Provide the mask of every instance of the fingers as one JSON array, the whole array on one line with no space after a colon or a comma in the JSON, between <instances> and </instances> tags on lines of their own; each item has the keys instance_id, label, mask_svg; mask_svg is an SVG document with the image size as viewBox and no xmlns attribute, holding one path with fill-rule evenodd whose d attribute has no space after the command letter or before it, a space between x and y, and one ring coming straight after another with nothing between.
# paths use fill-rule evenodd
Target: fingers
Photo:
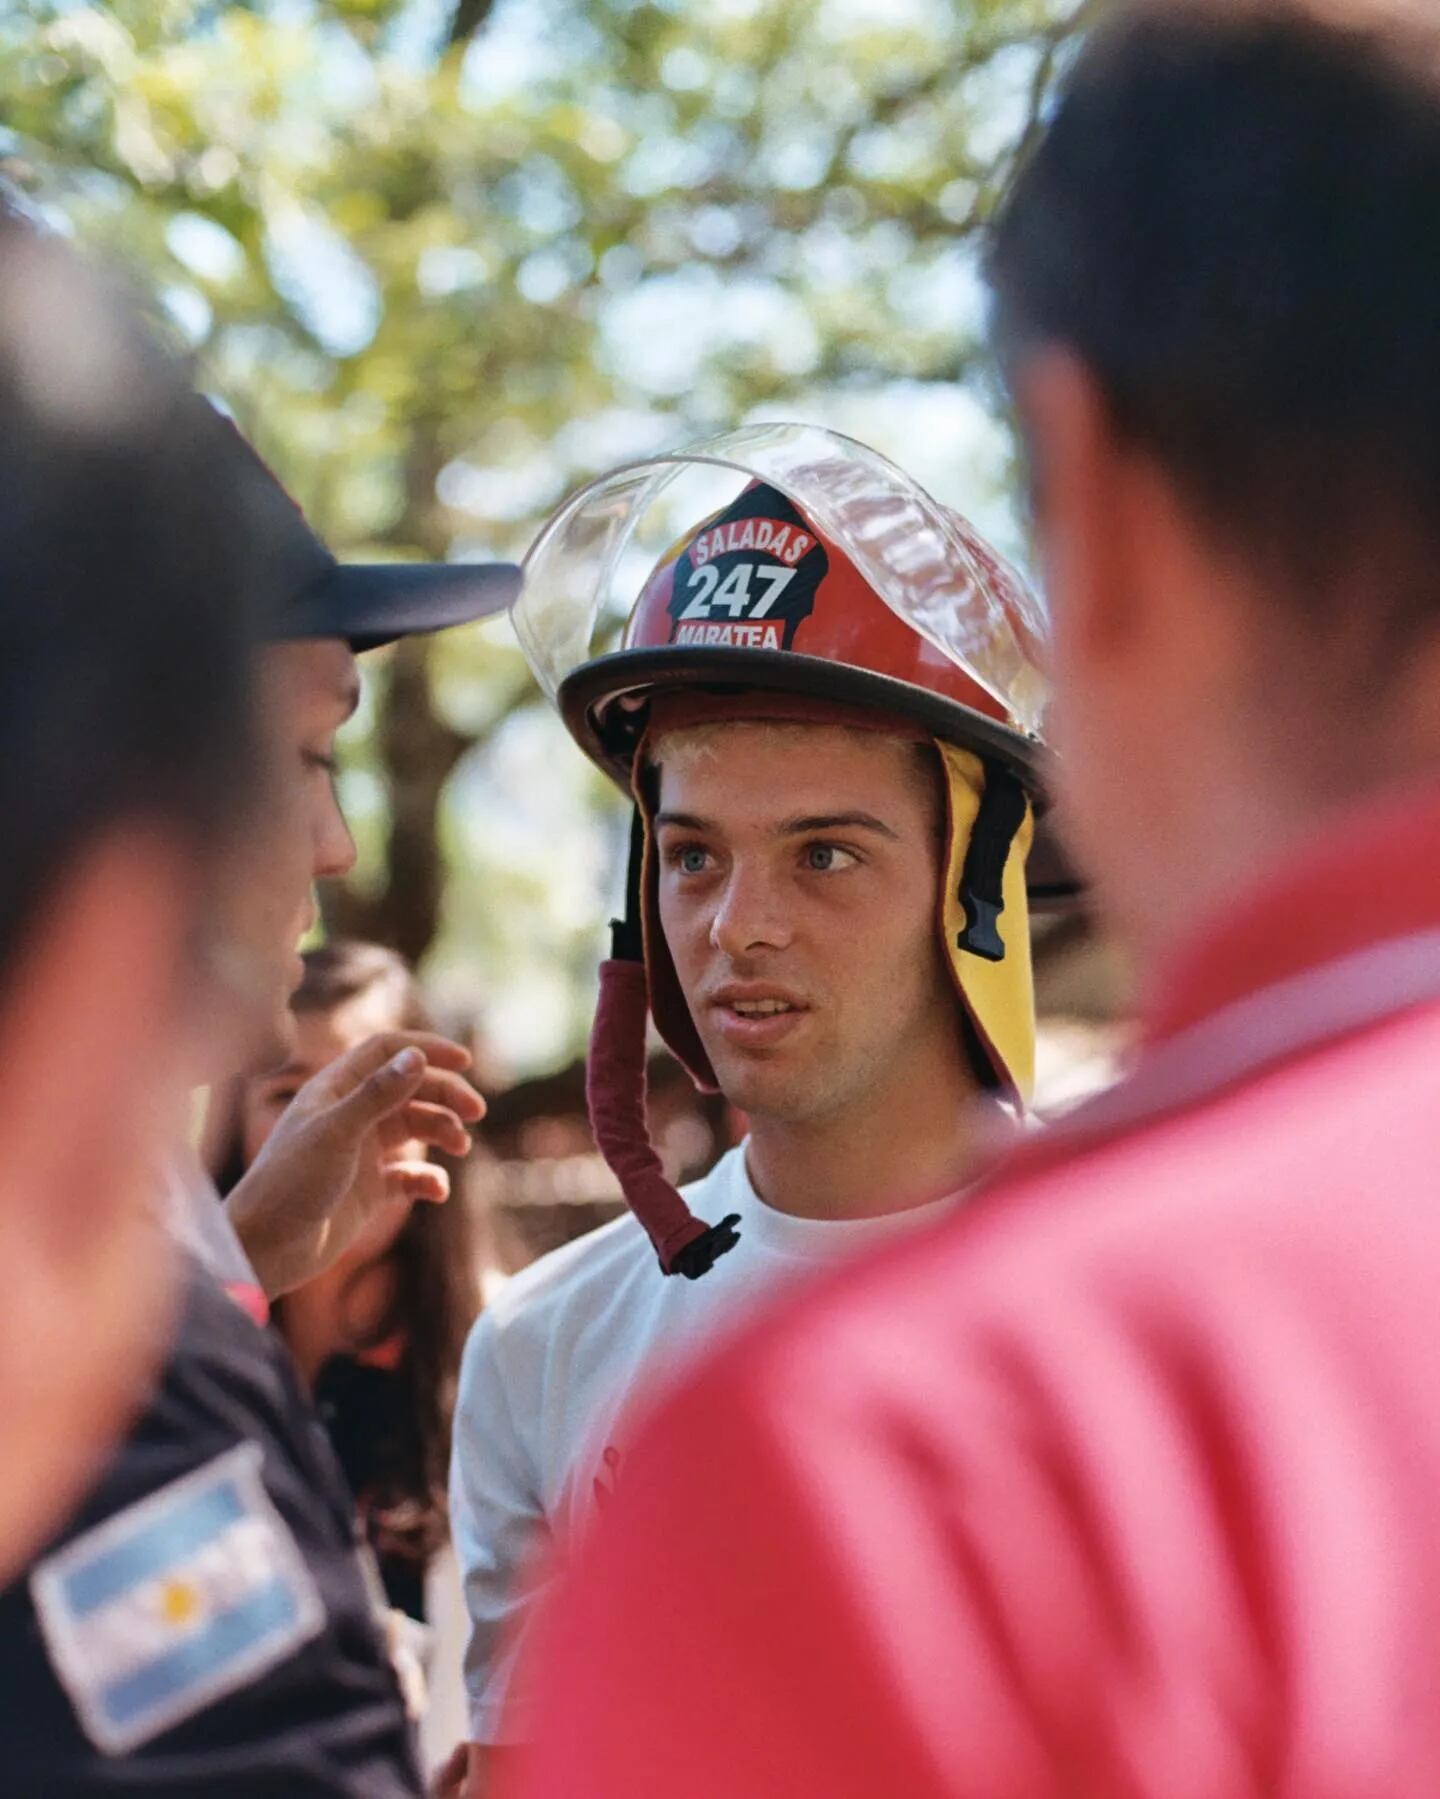
<instances>
[{"instance_id":1,"label":"fingers","mask_svg":"<svg viewBox=\"0 0 1440 1799\"><path fill-rule=\"evenodd\" d=\"M358 1137L393 1113L416 1093L424 1078L427 1065L425 1057L417 1047L411 1046L402 1049L369 1074L345 1097L334 1104L328 1113L327 1125L337 1127L344 1135Z\"/></svg>"},{"instance_id":2,"label":"fingers","mask_svg":"<svg viewBox=\"0 0 1440 1799\"><path fill-rule=\"evenodd\" d=\"M381 1139L387 1148L395 1148L412 1139L458 1157L468 1154L473 1144L467 1126L476 1123L485 1115L485 1103L479 1094L458 1074L428 1069L419 1086L403 1106L386 1115L380 1123Z\"/></svg>"},{"instance_id":3,"label":"fingers","mask_svg":"<svg viewBox=\"0 0 1440 1799\"><path fill-rule=\"evenodd\" d=\"M483 1118L486 1104L459 1070L471 1059L461 1046L427 1032L384 1032L371 1037L332 1064L308 1085L312 1108L330 1108L330 1121L346 1132L367 1129L386 1120L386 1138L397 1143L410 1133L388 1123L400 1105L415 1098L430 1109L418 1115L425 1127L413 1134L456 1155L467 1154L470 1144L464 1127ZM440 1122L438 1113L447 1113L450 1122Z\"/></svg>"},{"instance_id":4,"label":"fingers","mask_svg":"<svg viewBox=\"0 0 1440 1799\"><path fill-rule=\"evenodd\" d=\"M463 1071L470 1067L472 1059L470 1052L457 1042L435 1033L419 1031L403 1031L382 1034L395 1039L397 1049L411 1045L420 1048L433 1068Z\"/></svg>"},{"instance_id":5,"label":"fingers","mask_svg":"<svg viewBox=\"0 0 1440 1799\"><path fill-rule=\"evenodd\" d=\"M455 1157L464 1157L472 1146L470 1135L461 1120L448 1108L424 1102L417 1097L384 1120L385 1139L389 1145L410 1141L435 1148Z\"/></svg>"},{"instance_id":6,"label":"fingers","mask_svg":"<svg viewBox=\"0 0 1440 1799\"><path fill-rule=\"evenodd\" d=\"M473 1086L459 1073L428 1067L415 1096L420 1101L446 1109L466 1123L477 1123L485 1115L486 1107L483 1099Z\"/></svg>"},{"instance_id":7,"label":"fingers","mask_svg":"<svg viewBox=\"0 0 1440 1799\"><path fill-rule=\"evenodd\" d=\"M404 1161L387 1164L382 1171L388 1200L427 1203L444 1203L450 1196L450 1184L448 1175L444 1169L424 1161Z\"/></svg>"},{"instance_id":8,"label":"fingers","mask_svg":"<svg viewBox=\"0 0 1440 1799\"><path fill-rule=\"evenodd\" d=\"M431 1069L459 1073L470 1066L471 1056L462 1046L434 1033L419 1031L388 1031L375 1034L336 1060L310 1083L316 1087L323 1085L333 1097L343 1097L380 1070L394 1057L408 1048L418 1049Z\"/></svg>"}]
</instances>

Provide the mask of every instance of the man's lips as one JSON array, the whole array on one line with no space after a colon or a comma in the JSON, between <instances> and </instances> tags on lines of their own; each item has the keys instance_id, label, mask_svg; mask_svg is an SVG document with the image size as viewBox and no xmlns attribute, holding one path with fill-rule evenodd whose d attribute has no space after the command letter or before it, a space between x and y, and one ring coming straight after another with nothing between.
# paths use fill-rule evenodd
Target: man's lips
<instances>
[{"instance_id":1,"label":"man's lips","mask_svg":"<svg viewBox=\"0 0 1440 1799\"><path fill-rule=\"evenodd\" d=\"M737 1047L762 1048L778 1043L792 1032L810 1009L804 1000L791 991L769 984L731 984L717 990L707 1000L707 1008L723 1037Z\"/></svg>"}]
</instances>

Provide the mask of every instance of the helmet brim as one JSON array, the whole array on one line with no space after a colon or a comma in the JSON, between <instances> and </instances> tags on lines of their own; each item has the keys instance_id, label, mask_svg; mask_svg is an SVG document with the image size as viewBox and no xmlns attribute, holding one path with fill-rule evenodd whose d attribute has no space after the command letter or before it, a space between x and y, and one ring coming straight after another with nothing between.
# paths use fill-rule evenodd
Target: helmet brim
<instances>
[{"instance_id":1,"label":"helmet brim","mask_svg":"<svg viewBox=\"0 0 1440 1799\"><path fill-rule=\"evenodd\" d=\"M961 704L886 675L790 651L680 646L619 650L593 659L564 679L557 697L564 722L586 753L628 792L634 755L643 727L643 702L656 692L693 688L802 694L900 717L981 754L1000 758L1037 798L1045 792L1043 746L1018 731Z\"/></svg>"}]
</instances>

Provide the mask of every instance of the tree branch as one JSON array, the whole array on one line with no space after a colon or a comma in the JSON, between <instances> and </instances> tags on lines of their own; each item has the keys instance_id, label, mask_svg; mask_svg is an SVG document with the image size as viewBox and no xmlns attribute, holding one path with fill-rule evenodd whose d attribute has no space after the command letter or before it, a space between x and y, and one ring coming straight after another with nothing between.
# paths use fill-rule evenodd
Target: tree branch
<instances>
[{"instance_id":1,"label":"tree branch","mask_svg":"<svg viewBox=\"0 0 1440 1799\"><path fill-rule=\"evenodd\" d=\"M447 50L470 42L486 23L493 9L494 0L457 0L447 36Z\"/></svg>"}]
</instances>

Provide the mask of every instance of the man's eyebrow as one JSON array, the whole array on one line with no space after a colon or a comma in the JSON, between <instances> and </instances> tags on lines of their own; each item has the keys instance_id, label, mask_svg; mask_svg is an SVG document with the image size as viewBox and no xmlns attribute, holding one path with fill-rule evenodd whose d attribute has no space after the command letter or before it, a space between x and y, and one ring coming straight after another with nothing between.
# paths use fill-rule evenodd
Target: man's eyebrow
<instances>
[{"instance_id":1,"label":"man's eyebrow","mask_svg":"<svg viewBox=\"0 0 1440 1799\"><path fill-rule=\"evenodd\" d=\"M802 816L785 821L780 827L780 833L786 835L803 835L847 829L865 830L898 842L900 834L875 816L863 811L849 811L840 813Z\"/></svg>"},{"instance_id":2,"label":"man's eyebrow","mask_svg":"<svg viewBox=\"0 0 1440 1799\"><path fill-rule=\"evenodd\" d=\"M794 836L846 829L865 830L895 841L899 841L899 833L869 812L858 810L829 814L804 815L785 820L775 827L775 835ZM715 833L720 829L714 822L697 815L670 811L662 811L656 814L654 821L656 829L667 826L703 833Z\"/></svg>"}]
</instances>

